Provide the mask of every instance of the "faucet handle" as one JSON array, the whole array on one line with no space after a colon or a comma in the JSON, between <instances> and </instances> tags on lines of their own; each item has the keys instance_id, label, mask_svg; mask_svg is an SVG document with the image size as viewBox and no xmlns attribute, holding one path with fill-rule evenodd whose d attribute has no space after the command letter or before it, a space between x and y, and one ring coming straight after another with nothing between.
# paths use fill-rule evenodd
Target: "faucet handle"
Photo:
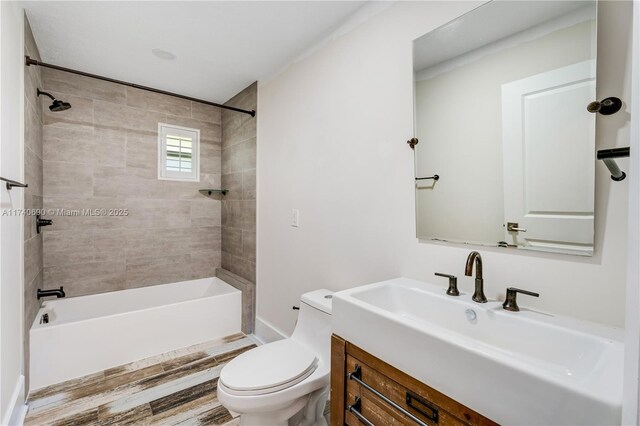
<instances>
[{"instance_id":1,"label":"faucet handle","mask_svg":"<svg viewBox=\"0 0 640 426\"><path fill-rule=\"evenodd\" d=\"M503 304L503 309L511 311L516 312L520 310L516 300L517 296L517 293L521 293L527 295L535 297L541 296L537 293L525 290L512 287L508 287L506 291L506 296L505 301Z\"/></svg>"},{"instance_id":2,"label":"faucet handle","mask_svg":"<svg viewBox=\"0 0 640 426\"><path fill-rule=\"evenodd\" d=\"M447 278L449 279L449 287L446 293L447 295L454 296L459 296L460 294L457 287L457 277L453 275L441 273L436 272L434 275Z\"/></svg>"}]
</instances>

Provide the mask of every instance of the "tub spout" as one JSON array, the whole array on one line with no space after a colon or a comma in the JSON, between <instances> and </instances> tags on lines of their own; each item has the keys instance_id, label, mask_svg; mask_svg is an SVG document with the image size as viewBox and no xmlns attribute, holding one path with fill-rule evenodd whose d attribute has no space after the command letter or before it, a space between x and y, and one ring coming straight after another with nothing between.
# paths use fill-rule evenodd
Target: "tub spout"
<instances>
[{"instance_id":1,"label":"tub spout","mask_svg":"<svg viewBox=\"0 0 640 426\"><path fill-rule=\"evenodd\" d=\"M62 286L58 289L54 289L46 290L37 289L37 298L38 300L43 297L46 297L55 296L58 298L62 298L66 296Z\"/></svg>"}]
</instances>

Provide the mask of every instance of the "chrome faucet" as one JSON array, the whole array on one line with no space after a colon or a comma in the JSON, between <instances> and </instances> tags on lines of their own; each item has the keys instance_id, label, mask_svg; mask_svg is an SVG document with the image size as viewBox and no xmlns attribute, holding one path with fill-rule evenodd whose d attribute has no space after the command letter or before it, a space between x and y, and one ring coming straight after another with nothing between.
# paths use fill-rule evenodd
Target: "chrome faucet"
<instances>
[{"instance_id":1,"label":"chrome faucet","mask_svg":"<svg viewBox=\"0 0 640 426\"><path fill-rule=\"evenodd\" d=\"M482 272L482 259L480 253L476 251L472 251L469 255L466 262L465 271L465 276L472 276L474 263L475 260L476 271L475 286L475 290L473 295L472 300L478 303L486 303L487 300L484 294L483 287L484 284Z\"/></svg>"}]
</instances>

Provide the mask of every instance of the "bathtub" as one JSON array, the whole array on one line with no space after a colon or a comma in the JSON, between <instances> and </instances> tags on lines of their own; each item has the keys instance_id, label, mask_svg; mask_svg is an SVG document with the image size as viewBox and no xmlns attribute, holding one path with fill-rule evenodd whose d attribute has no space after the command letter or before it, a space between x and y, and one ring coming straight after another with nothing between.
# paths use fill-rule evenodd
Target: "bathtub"
<instances>
[{"instance_id":1,"label":"bathtub","mask_svg":"<svg viewBox=\"0 0 640 426\"><path fill-rule=\"evenodd\" d=\"M50 300L43 303L30 330L30 389L34 390L54 384L152 356L241 332L241 292L218 278L206 278L195 280L65 299ZM44 314L48 315L49 323L40 323Z\"/></svg>"}]
</instances>

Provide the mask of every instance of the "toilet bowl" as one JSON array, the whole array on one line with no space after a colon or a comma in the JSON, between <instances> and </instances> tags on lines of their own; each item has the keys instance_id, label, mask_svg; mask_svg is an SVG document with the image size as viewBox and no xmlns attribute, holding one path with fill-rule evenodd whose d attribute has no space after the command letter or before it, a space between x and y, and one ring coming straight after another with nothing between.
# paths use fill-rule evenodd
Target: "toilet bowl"
<instances>
[{"instance_id":1,"label":"toilet bowl","mask_svg":"<svg viewBox=\"0 0 640 426\"><path fill-rule=\"evenodd\" d=\"M243 353L225 365L220 374L218 382L218 399L230 412L240 414L240 426L325 426L326 422L323 416L324 407L329 394L330 373L331 303L332 291L322 289L302 295L298 320L294 332L290 338L266 344Z\"/></svg>"}]
</instances>

